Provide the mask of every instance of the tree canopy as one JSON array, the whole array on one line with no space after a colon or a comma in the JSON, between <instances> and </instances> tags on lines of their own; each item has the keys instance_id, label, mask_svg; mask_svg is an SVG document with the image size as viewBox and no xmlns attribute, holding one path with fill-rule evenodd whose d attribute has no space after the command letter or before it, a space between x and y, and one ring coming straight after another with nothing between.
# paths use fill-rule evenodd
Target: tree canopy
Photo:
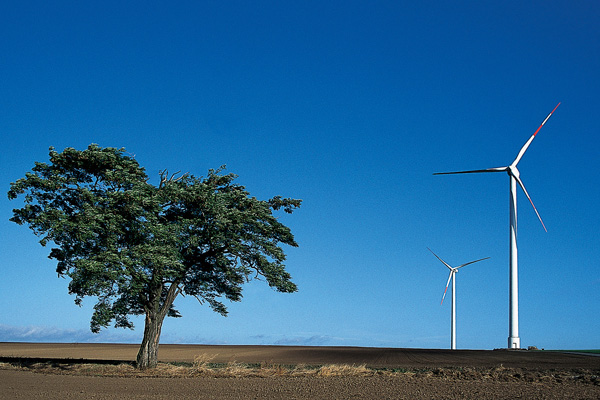
<instances>
[{"instance_id":1,"label":"tree canopy","mask_svg":"<svg viewBox=\"0 0 600 400\"><path fill-rule=\"evenodd\" d=\"M179 317L173 301L180 294L193 296L224 316L228 311L223 300L241 301L242 285L255 277L262 278L277 291L290 293L298 290L284 266L286 256L280 245L298 246L291 231L272 214L279 209L291 214L301 204L301 200L276 196L268 200L258 200L250 195L244 186L235 183L236 175L224 172L224 167L209 171L206 177L160 171L158 185L151 184L143 167L123 149L107 148L91 145L85 150L67 149L60 153L50 147L50 163L36 162L31 172L11 185L8 195L11 200L24 194L24 207L13 210L11 221L29 226L44 246L51 243L49 258L57 260L57 275L70 278L69 290L78 305L87 295L97 299L91 319L91 330L95 332L114 323L115 327L134 328L129 316L145 315L144 338L137 361L141 368L156 366L161 325L166 316Z\"/></svg>"}]
</instances>

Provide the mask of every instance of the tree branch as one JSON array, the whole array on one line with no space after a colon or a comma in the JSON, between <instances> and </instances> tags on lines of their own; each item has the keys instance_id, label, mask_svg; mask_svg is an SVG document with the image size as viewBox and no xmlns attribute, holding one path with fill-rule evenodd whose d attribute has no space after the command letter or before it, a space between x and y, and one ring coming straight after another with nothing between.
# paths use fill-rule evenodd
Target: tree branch
<instances>
[{"instance_id":1,"label":"tree branch","mask_svg":"<svg viewBox=\"0 0 600 400\"><path fill-rule=\"evenodd\" d=\"M175 299L179 294L181 292L181 288L179 288L179 280L177 280L171 284L168 290L167 295L161 308L158 313L163 317L166 316L169 310Z\"/></svg>"},{"instance_id":2,"label":"tree branch","mask_svg":"<svg viewBox=\"0 0 600 400\"><path fill-rule=\"evenodd\" d=\"M182 172L178 171L174 173L169 176L169 173L167 169L163 170L159 171L160 181L159 188L161 188L167 183L172 182L176 182L190 175L188 174L190 173L186 173L176 178L174 177Z\"/></svg>"}]
</instances>

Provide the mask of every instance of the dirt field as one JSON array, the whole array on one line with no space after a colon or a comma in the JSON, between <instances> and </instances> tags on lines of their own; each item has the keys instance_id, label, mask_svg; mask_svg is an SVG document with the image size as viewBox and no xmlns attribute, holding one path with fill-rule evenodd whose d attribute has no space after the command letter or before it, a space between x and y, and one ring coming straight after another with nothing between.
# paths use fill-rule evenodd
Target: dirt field
<instances>
[{"instance_id":1,"label":"dirt field","mask_svg":"<svg viewBox=\"0 0 600 400\"><path fill-rule=\"evenodd\" d=\"M160 361L192 363L200 359L225 365L235 363L254 365L254 373L228 373L226 367L219 373L201 373L189 367L179 367L179 372L140 374L128 365L121 367L113 366L121 362L130 362L135 359L138 345L108 344L56 344L0 343L0 399L242 399L529 399L600 399L600 357L580 354L502 350L494 351L402 349L344 347L236 346L160 345ZM346 372L318 366L342 364L367 367L350 369ZM311 366L303 372L290 372L292 365ZM91 364L89 369L73 369L72 365ZM111 365L112 370L99 369L105 364Z\"/></svg>"}]
</instances>

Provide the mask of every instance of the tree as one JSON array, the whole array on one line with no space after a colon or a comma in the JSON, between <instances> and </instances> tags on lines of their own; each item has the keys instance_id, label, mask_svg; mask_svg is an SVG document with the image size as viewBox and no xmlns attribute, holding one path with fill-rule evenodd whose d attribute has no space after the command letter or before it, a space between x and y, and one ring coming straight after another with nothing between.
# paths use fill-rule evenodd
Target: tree
<instances>
[{"instance_id":1,"label":"tree","mask_svg":"<svg viewBox=\"0 0 600 400\"><path fill-rule=\"evenodd\" d=\"M83 152L69 147L60 153L50 148L50 163L35 162L35 167L22 178L11 184L8 197L13 200L24 193L24 207L13 210L12 221L20 225L27 224L40 239L42 246L52 243L49 258L57 260L56 273L69 278L69 293L75 295L75 303L81 305L84 297L91 296L97 299L91 319L91 331L96 333L114 323L115 327L134 328L130 315L145 315L144 335L137 357L137 368L155 368L162 324L166 316L180 317L173 304L178 295L192 296L222 315L228 314L223 300L240 301L242 297L242 285L255 278L263 279L277 291L290 293L298 291L283 263L286 257L280 244L297 246L290 229L278 221L272 212L281 209L290 214L302 201L278 196L264 202L251 197L244 187L235 183L236 175L223 173L224 166L199 179L189 174L170 174L165 170L161 172L158 186L151 184L144 170L133 157L126 155L125 150L91 145Z\"/></svg>"}]
</instances>

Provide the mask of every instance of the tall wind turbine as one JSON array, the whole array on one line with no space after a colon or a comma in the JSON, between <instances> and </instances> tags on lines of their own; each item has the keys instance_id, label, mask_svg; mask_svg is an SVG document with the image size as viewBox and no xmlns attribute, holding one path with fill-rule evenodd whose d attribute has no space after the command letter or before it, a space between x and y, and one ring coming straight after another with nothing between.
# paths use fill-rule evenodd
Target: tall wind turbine
<instances>
[{"instance_id":1,"label":"tall wind turbine","mask_svg":"<svg viewBox=\"0 0 600 400\"><path fill-rule=\"evenodd\" d=\"M428 248L428 250L450 270L450 274L445 288L441 303L442 305L444 300L450 281L452 281L452 294L451 317L451 349L454 350L456 349L456 288L455 284L456 280L455 274L458 273L458 269L471 264L488 259L488 257L462 264L456 267L452 267L438 256L432 250Z\"/></svg>"},{"instance_id":2,"label":"tall wind turbine","mask_svg":"<svg viewBox=\"0 0 600 400\"><path fill-rule=\"evenodd\" d=\"M547 231L545 226L533 202L520 178L520 174L517 168L517 165L535 137L542 127L549 119L560 104L560 101L555 108L551 111L538 128L520 150L516 158L509 166L476 170L450 172L434 173L434 175L473 173L502 172L507 172L510 178L510 245L509 268L510 272L509 295L509 329L508 348L520 348L520 341L518 325L518 264L517 241L517 210L516 187L517 182L529 200L538 218L542 224L543 228Z\"/></svg>"}]
</instances>

